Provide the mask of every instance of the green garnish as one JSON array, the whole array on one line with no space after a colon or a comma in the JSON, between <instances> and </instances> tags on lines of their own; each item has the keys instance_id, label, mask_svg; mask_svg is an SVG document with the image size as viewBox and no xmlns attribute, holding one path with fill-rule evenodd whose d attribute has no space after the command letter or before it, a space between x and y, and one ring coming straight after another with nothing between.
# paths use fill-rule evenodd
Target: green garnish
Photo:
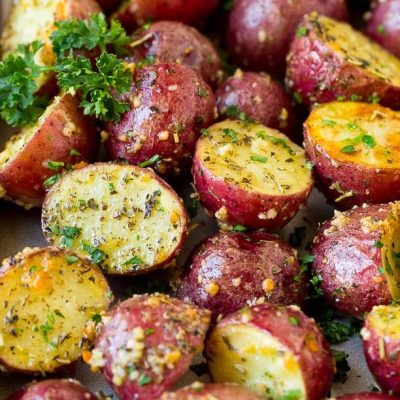
<instances>
[{"instance_id":1,"label":"green garnish","mask_svg":"<svg viewBox=\"0 0 400 400\"><path fill-rule=\"evenodd\" d=\"M208 95L207 91L202 87L200 86L198 86L197 93L198 96L203 97L207 97Z\"/></svg>"},{"instance_id":2,"label":"green garnish","mask_svg":"<svg viewBox=\"0 0 400 400\"><path fill-rule=\"evenodd\" d=\"M81 156L81 153L75 149L71 149L69 153L70 156Z\"/></svg>"},{"instance_id":3,"label":"green garnish","mask_svg":"<svg viewBox=\"0 0 400 400\"><path fill-rule=\"evenodd\" d=\"M138 378L137 382L139 386L143 386L148 384L152 382L152 378L150 376L142 375Z\"/></svg>"},{"instance_id":4,"label":"green garnish","mask_svg":"<svg viewBox=\"0 0 400 400\"><path fill-rule=\"evenodd\" d=\"M50 177L45 180L44 179L43 185L47 188L48 188L54 185L61 177L61 175L60 174L56 174Z\"/></svg>"},{"instance_id":5,"label":"green garnish","mask_svg":"<svg viewBox=\"0 0 400 400\"><path fill-rule=\"evenodd\" d=\"M299 37L303 37L307 35L309 31L307 27L303 26L301 26L297 28L296 33L296 37L301 38Z\"/></svg>"},{"instance_id":6,"label":"green garnish","mask_svg":"<svg viewBox=\"0 0 400 400\"><path fill-rule=\"evenodd\" d=\"M91 244L85 241L82 241L81 246L82 244L82 249L89 254L89 257L92 262L98 265L102 263L105 259L105 252L100 249L97 247L90 245Z\"/></svg>"},{"instance_id":7,"label":"green garnish","mask_svg":"<svg viewBox=\"0 0 400 400\"><path fill-rule=\"evenodd\" d=\"M347 153L351 154L356 152L356 150L354 146L355 145L348 145L341 148L341 150L342 153Z\"/></svg>"},{"instance_id":8,"label":"green garnish","mask_svg":"<svg viewBox=\"0 0 400 400\"><path fill-rule=\"evenodd\" d=\"M232 230L235 232L243 232L247 231L247 228L245 226L238 224L236 225L234 225Z\"/></svg>"},{"instance_id":9,"label":"green garnish","mask_svg":"<svg viewBox=\"0 0 400 400\"><path fill-rule=\"evenodd\" d=\"M238 134L235 130L228 128L224 128L223 131L223 136L224 138L228 137L230 139L232 143L236 143L238 140Z\"/></svg>"},{"instance_id":10,"label":"green garnish","mask_svg":"<svg viewBox=\"0 0 400 400\"><path fill-rule=\"evenodd\" d=\"M47 167L53 170L57 171L65 166L65 163L60 161L48 161L47 163Z\"/></svg>"},{"instance_id":11,"label":"green garnish","mask_svg":"<svg viewBox=\"0 0 400 400\"><path fill-rule=\"evenodd\" d=\"M136 256L133 257L127 261L122 264L125 265L139 266L144 264L144 262L140 257Z\"/></svg>"},{"instance_id":12,"label":"green garnish","mask_svg":"<svg viewBox=\"0 0 400 400\"><path fill-rule=\"evenodd\" d=\"M373 136L365 134L365 135L362 136L362 142L368 146L368 147L372 148L376 146L375 140Z\"/></svg>"},{"instance_id":13,"label":"green garnish","mask_svg":"<svg viewBox=\"0 0 400 400\"><path fill-rule=\"evenodd\" d=\"M66 257L65 255L65 258L68 264L71 265L77 262L78 261L78 257L76 256L67 255Z\"/></svg>"},{"instance_id":14,"label":"green garnish","mask_svg":"<svg viewBox=\"0 0 400 400\"><path fill-rule=\"evenodd\" d=\"M161 160L161 156L157 154L157 155L152 156L150 159L139 164L139 167L144 168L155 164Z\"/></svg>"},{"instance_id":15,"label":"green garnish","mask_svg":"<svg viewBox=\"0 0 400 400\"><path fill-rule=\"evenodd\" d=\"M101 322L102 320L102 316L99 314L94 314L92 317L92 321L96 324L102 323Z\"/></svg>"},{"instance_id":16,"label":"green garnish","mask_svg":"<svg viewBox=\"0 0 400 400\"><path fill-rule=\"evenodd\" d=\"M257 162L266 163L268 160L268 158L264 156L258 155L254 155L250 157L251 160Z\"/></svg>"}]
</instances>

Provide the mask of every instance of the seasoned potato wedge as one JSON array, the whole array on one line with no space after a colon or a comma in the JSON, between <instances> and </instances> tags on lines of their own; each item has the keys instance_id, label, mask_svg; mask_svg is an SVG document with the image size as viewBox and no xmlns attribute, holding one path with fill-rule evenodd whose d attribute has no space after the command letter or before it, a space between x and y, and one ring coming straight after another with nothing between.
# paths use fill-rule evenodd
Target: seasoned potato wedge
<instances>
[{"instance_id":1,"label":"seasoned potato wedge","mask_svg":"<svg viewBox=\"0 0 400 400\"><path fill-rule=\"evenodd\" d=\"M140 399L153 400L158 400L163 392L170 388L188 369L194 356L200 353L203 349L203 344L210 320L210 313L206 310L202 310L174 298L161 294L152 295L137 295L123 302L112 310L101 327L89 363L94 369L101 368L105 377L122 400Z\"/></svg>"},{"instance_id":2,"label":"seasoned potato wedge","mask_svg":"<svg viewBox=\"0 0 400 400\"><path fill-rule=\"evenodd\" d=\"M87 390L77 381L70 379L50 379L39 382L35 382L25 386L7 398L6 400L98 400L99 398Z\"/></svg>"},{"instance_id":3,"label":"seasoned potato wedge","mask_svg":"<svg viewBox=\"0 0 400 400\"><path fill-rule=\"evenodd\" d=\"M12 200L26 208L42 205L46 188L52 181L57 179L59 173L66 168L70 168L81 161L92 161L97 154L100 140L97 129L89 118L84 116L80 108L78 99L68 94L57 97L35 124L22 129L18 134L13 136L6 144L5 148L0 154L0 196Z\"/></svg>"},{"instance_id":4,"label":"seasoned potato wedge","mask_svg":"<svg viewBox=\"0 0 400 400\"><path fill-rule=\"evenodd\" d=\"M69 247L83 256L88 256L106 272L112 274L139 274L172 262L184 243L187 233L187 217L182 201L169 185L150 170L127 165L98 163L74 171L66 175L48 191L43 208L42 219L43 231L50 244L62 247Z\"/></svg>"},{"instance_id":5,"label":"seasoned potato wedge","mask_svg":"<svg viewBox=\"0 0 400 400\"><path fill-rule=\"evenodd\" d=\"M197 145L193 163L194 182L202 203L209 212L215 215L220 225L228 229L234 225L239 224L252 228L279 228L289 221L306 201L313 185L311 171L303 150L288 139L285 135L262 125L232 120L228 120L212 126L204 132Z\"/></svg>"},{"instance_id":6,"label":"seasoned potato wedge","mask_svg":"<svg viewBox=\"0 0 400 400\"><path fill-rule=\"evenodd\" d=\"M340 208L344 209L367 203L383 203L400 199L400 113L376 104L371 104L352 102L333 102L314 108L304 125L305 146L307 154L315 166L314 170L318 182L328 198Z\"/></svg>"},{"instance_id":7,"label":"seasoned potato wedge","mask_svg":"<svg viewBox=\"0 0 400 400\"><path fill-rule=\"evenodd\" d=\"M93 339L93 326L92 317L107 310L110 302L109 295L110 291L107 281L99 269L87 261L78 257L73 253L54 248L44 248L42 249L27 249L13 257L4 260L0 271L0 284L3 301L0 302L0 331L2 347L0 345L0 364L9 372L15 371L29 374L50 373L73 362L79 358L83 350L88 347Z\"/></svg>"},{"instance_id":8,"label":"seasoned potato wedge","mask_svg":"<svg viewBox=\"0 0 400 400\"><path fill-rule=\"evenodd\" d=\"M375 306L367 316L361 334L363 340L365 356L370 370L383 390L400 396L400 307L397 305L387 305L385 306Z\"/></svg>"},{"instance_id":9,"label":"seasoned potato wedge","mask_svg":"<svg viewBox=\"0 0 400 400\"><path fill-rule=\"evenodd\" d=\"M334 307L344 313L360 318L374 306L388 304L394 299L398 300L400 296L400 263L399 259L400 251L400 202L387 204L366 206L341 213L336 211L334 218L322 225L314 240L313 250L314 260L312 266L313 273L320 278L321 282L320 286L324 294L325 299Z\"/></svg>"},{"instance_id":10,"label":"seasoned potato wedge","mask_svg":"<svg viewBox=\"0 0 400 400\"><path fill-rule=\"evenodd\" d=\"M274 400L290 398L301 400L321 400L328 392L333 381L334 364L328 344L314 321L303 314L299 308L295 306L288 307L268 304L263 304L236 312L221 320L211 332L206 345L206 354L211 375L216 382L235 382L252 389L264 398Z\"/></svg>"},{"instance_id":11,"label":"seasoned potato wedge","mask_svg":"<svg viewBox=\"0 0 400 400\"><path fill-rule=\"evenodd\" d=\"M162 394L161 400L230 400L234 399L239 400L262 400L256 393L234 384L206 384L198 382L195 382L190 386L185 387L174 392L170 392Z\"/></svg>"},{"instance_id":12,"label":"seasoned potato wedge","mask_svg":"<svg viewBox=\"0 0 400 400\"><path fill-rule=\"evenodd\" d=\"M393 108L400 108L400 60L377 44L345 23L344 23L313 13L306 16L299 26L299 33L292 43L287 65L286 84L296 93L298 100L302 99L305 104L322 103L333 101L338 98L350 100L356 99L364 101L379 102L383 105Z\"/></svg>"}]
</instances>

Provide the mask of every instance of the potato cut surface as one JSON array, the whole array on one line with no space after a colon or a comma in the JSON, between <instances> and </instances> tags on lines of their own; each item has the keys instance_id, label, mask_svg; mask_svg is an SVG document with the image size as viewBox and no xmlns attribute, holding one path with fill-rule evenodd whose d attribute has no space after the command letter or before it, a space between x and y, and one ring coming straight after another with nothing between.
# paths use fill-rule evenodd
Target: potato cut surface
<instances>
[{"instance_id":1,"label":"potato cut surface","mask_svg":"<svg viewBox=\"0 0 400 400\"><path fill-rule=\"evenodd\" d=\"M257 124L226 120L207 129L203 136L198 142L197 153L205 167L214 175L245 190L265 194L279 195L283 194L288 195L305 191L310 186L311 178L311 171L308 165L303 149L293 143L284 135L273 129Z\"/></svg>"},{"instance_id":2,"label":"potato cut surface","mask_svg":"<svg viewBox=\"0 0 400 400\"><path fill-rule=\"evenodd\" d=\"M294 398L300 400L306 399L302 373L300 367L293 353L267 332L245 324L232 324L216 329L212 332L209 345L210 355L209 365L213 378L218 382L234 382L248 387L267 399Z\"/></svg>"},{"instance_id":3,"label":"potato cut surface","mask_svg":"<svg viewBox=\"0 0 400 400\"><path fill-rule=\"evenodd\" d=\"M400 113L376 104L371 104L355 102L333 102L314 108L305 124L310 136L311 140L333 159L340 162L359 164L374 168L400 169L400 154L399 150L400 142Z\"/></svg>"},{"instance_id":4,"label":"potato cut surface","mask_svg":"<svg viewBox=\"0 0 400 400\"><path fill-rule=\"evenodd\" d=\"M314 27L313 33L330 48L333 52L346 61L363 69L370 74L394 85L400 85L400 60L372 41L365 36L354 29L348 23L339 22L328 17L313 13L309 15L309 20Z\"/></svg>"},{"instance_id":5,"label":"potato cut surface","mask_svg":"<svg viewBox=\"0 0 400 400\"><path fill-rule=\"evenodd\" d=\"M49 242L60 247L69 247L101 266L107 272L117 274L142 272L171 261L179 250L186 236L187 224L186 214L181 201L173 190L150 170L127 165L105 164L94 164L68 174L51 189L45 201L42 217L43 229Z\"/></svg>"},{"instance_id":6,"label":"potato cut surface","mask_svg":"<svg viewBox=\"0 0 400 400\"><path fill-rule=\"evenodd\" d=\"M397 305L388 305L384 306L378 306L374 307L372 311L368 315L368 323L371 328L375 329L378 335L382 335L382 337L389 337L398 340L400 339L400 307ZM362 330L362 335L367 339L368 339L366 330Z\"/></svg>"},{"instance_id":7,"label":"potato cut surface","mask_svg":"<svg viewBox=\"0 0 400 400\"><path fill-rule=\"evenodd\" d=\"M83 333L94 315L107 311L110 301L108 297L109 289L106 279L97 267L71 254L60 250L50 248L33 250L28 249L14 257L4 261L0 278L0 289L3 300L0 304L0 362L9 368L27 372L51 372L76 360L80 357L82 350L88 346L89 342Z\"/></svg>"}]
</instances>

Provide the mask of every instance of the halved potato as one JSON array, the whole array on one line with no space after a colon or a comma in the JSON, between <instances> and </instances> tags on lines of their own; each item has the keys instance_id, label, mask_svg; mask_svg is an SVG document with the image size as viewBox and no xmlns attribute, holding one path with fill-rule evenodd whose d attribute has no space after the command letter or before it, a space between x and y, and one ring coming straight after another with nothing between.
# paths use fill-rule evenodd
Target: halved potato
<instances>
[{"instance_id":1,"label":"halved potato","mask_svg":"<svg viewBox=\"0 0 400 400\"><path fill-rule=\"evenodd\" d=\"M293 143L284 135L277 131L256 123L226 120L205 130L197 145L193 163L194 182L202 203L209 212L215 215L219 223L225 228L230 229L233 225L240 224L252 228L279 228L289 221L306 201L313 185L311 167L307 162L303 149Z\"/></svg>"},{"instance_id":2,"label":"halved potato","mask_svg":"<svg viewBox=\"0 0 400 400\"><path fill-rule=\"evenodd\" d=\"M337 98L376 102L392 108L400 108L400 60L380 46L347 24L315 13L311 13L305 16L299 26L291 47L287 60L286 83L297 95L298 100L302 99L305 104L324 103L336 100Z\"/></svg>"},{"instance_id":3,"label":"halved potato","mask_svg":"<svg viewBox=\"0 0 400 400\"><path fill-rule=\"evenodd\" d=\"M356 102L332 102L314 108L304 125L305 145L306 151L315 168L315 172L317 179L328 198L337 204L338 208L348 208L366 203L384 203L400 199L400 113L376 104L371 104Z\"/></svg>"},{"instance_id":4,"label":"halved potato","mask_svg":"<svg viewBox=\"0 0 400 400\"><path fill-rule=\"evenodd\" d=\"M44 202L42 218L43 231L50 244L62 247L69 247L83 256L88 256L106 272L112 274L139 274L172 262L184 243L187 233L187 216L182 201L170 186L161 179L151 170L128 165L97 163L69 173L51 188Z\"/></svg>"},{"instance_id":5,"label":"halved potato","mask_svg":"<svg viewBox=\"0 0 400 400\"><path fill-rule=\"evenodd\" d=\"M82 161L92 161L97 154L99 146L99 135L93 121L84 115L79 106L79 100L68 93L56 98L34 125L24 128L7 142L5 148L0 154L0 196L9 199L26 208L41 206L45 195L46 188L58 179L59 175L63 170L71 168Z\"/></svg>"},{"instance_id":6,"label":"halved potato","mask_svg":"<svg viewBox=\"0 0 400 400\"><path fill-rule=\"evenodd\" d=\"M253 390L264 398L270 400L277 400L289 398L299 400L319 400L325 397L329 390L333 380L334 364L328 343L313 320L304 315L297 306L284 306L265 304L247 308L231 314L219 322L212 331L206 344L206 355L211 375L216 382L234 382Z\"/></svg>"},{"instance_id":7,"label":"halved potato","mask_svg":"<svg viewBox=\"0 0 400 400\"><path fill-rule=\"evenodd\" d=\"M13 257L4 260L0 272L1 301L0 306L0 363L4 369L11 372L16 371L29 374L50 373L73 362L79 358L83 350L89 346L94 338L90 334L92 317L107 311L110 302L109 295L110 289L104 276L96 266L70 252L54 248L45 248L41 249L27 249Z\"/></svg>"}]
</instances>

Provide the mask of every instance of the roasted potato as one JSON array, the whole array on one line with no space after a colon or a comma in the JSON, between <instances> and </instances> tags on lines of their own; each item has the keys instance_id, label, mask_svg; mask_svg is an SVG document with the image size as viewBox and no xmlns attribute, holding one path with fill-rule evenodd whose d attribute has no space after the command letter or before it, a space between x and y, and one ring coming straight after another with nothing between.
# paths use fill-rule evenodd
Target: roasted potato
<instances>
[{"instance_id":1,"label":"roasted potato","mask_svg":"<svg viewBox=\"0 0 400 400\"><path fill-rule=\"evenodd\" d=\"M44 374L53 372L77 360L83 351L89 347L93 339L94 327L92 317L99 316L108 309L110 301L109 295L110 291L107 281L99 269L94 265L70 252L54 248L45 248L41 249L27 249L13 257L4 260L0 272L0 284L3 301L0 302L0 334L2 346L0 346L0 360L3 370L28 374Z\"/></svg>"},{"instance_id":2,"label":"roasted potato","mask_svg":"<svg viewBox=\"0 0 400 400\"><path fill-rule=\"evenodd\" d=\"M101 328L95 344L89 364L95 369L101 368L105 377L122 400L140 399L153 400L159 399L162 393L171 387L188 369L194 356L202 351L204 339L208 329L210 312L201 310L179 300L160 294L152 295L137 295L123 302L111 311Z\"/></svg>"},{"instance_id":3,"label":"roasted potato","mask_svg":"<svg viewBox=\"0 0 400 400\"><path fill-rule=\"evenodd\" d=\"M215 215L220 225L225 229L229 229L238 224L253 228L278 229L291 219L306 201L313 185L310 167L302 149L293 143L284 135L265 126L248 122L226 120L212 126L204 132L197 144L193 162L193 171L195 186L204 207L211 213Z\"/></svg>"},{"instance_id":4,"label":"roasted potato","mask_svg":"<svg viewBox=\"0 0 400 400\"><path fill-rule=\"evenodd\" d=\"M307 154L314 166L314 172L320 187L328 198L332 202L339 208L344 209L367 203L384 203L400 199L400 159L398 150L400 146L400 113L378 105L354 102L333 102L314 108L304 125L305 148Z\"/></svg>"},{"instance_id":5,"label":"roasted potato","mask_svg":"<svg viewBox=\"0 0 400 400\"><path fill-rule=\"evenodd\" d=\"M314 240L313 251L314 258L312 266L313 274L319 278L322 291L326 300L336 309L346 314L361 318L376 305L383 305L391 303L392 299L400 299L400 278L399 261L400 243L399 239L400 225L400 202L390 204L365 206L341 213L336 211L333 219L324 223L320 228Z\"/></svg>"},{"instance_id":6,"label":"roasted potato","mask_svg":"<svg viewBox=\"0 0 400 400\"><path fill-rule=\"evenodd\" d=\"M55 57L50 40L50 36L55 27L53 23L74 17L80 19L87 19L91 13L101 12L101 9L95 0L20 0L14 2L9 16L3 29L0 41L1 45L1 49L0 53L4 57L16 49L19 44L27 44L37 40L41 41L44 45L36 55L36 62L40 65L52 65L55 61ZM51 73L44 73L37 79L37 84L40 91L43 94L53 95L57 93L57 84Z\"/></svg>"},{"instance_id":7,"label":"roasted potato","mask_svg":"<svg viewBox=\"0 0 400 400\"><path fill-rule=\"evenodd\" d=\"M82 161L89 161L94 159L98 152L100 137L92 121L84 115L79 107L79 99L68 94L55 98L53 102L35 124L22 129L19 133L15 135L6 143L5 148L0 154L0 196L14 201L26 208L41 206L48 186L58 178L60 172Z\"/></svg>"},{"instance_id":8,"label":"roasted potato","mask_svg":"<svg viewBox=\"0 0 400 400\"><path fill-rule=\"evenodd\" d=\"M223 73L220 57L210 40L194 28L179 22L169 21L161 21L151 24L147 29L140 29L133 37L133 42L131 43L132 53L132 60L135 62L140 62L144 59L159 62L169 62L187 65L194 70L209 84L215 86L221 78Z\"/></svg>"},{"instance_id":9,"label":"roasted potato","mask_svg":"<svg viewBox=\"0 0 400 400\"><path fill-rule=\"evenodd\" d=\"M197 24L204 19L217 8L220 0L154 0L150 1L146 0L126 0L114 14L113 16L118 19L127 30L131 30L149 21L156 20L168 20L179 21L188 24Z\"/></svg>"},{"instance_id":10,"label":"roasted potato","mask_svg":"<svg viewBox=\"0 0 400 400\"><path fill-rule=\"evenodd\" d=\"M385 393L377 392L366 392L364 393L359 393L347 395L340 396L333 399L331 400L395 400L398 398Z\"/></svg>"},{"instance_id":11,"label":"roasted potato","mask_svg":"<svg viewBox=\"0 0 400 400\"><path fill-rule=\"evenodd\" d=\"M305 275L300 273L300 266L296 258L296 253L286 243L267 233L258 232L248 234L220 233L206 240L197 247L192 255L188 269L184 271L177 293L179 298L193 303L198 306L212 311L214 319L249 305L266 301L277 304L302 304L307 294Z\"/></svg>"},{"instance_id":12,"label":"roasted potato","mask_svg":"<svg viewBox=\"0 0 400 400\"><path fill-rule=\"evenodd\" d=\"M286 79L286 84L293 91L297 101L309 105L316 103L324 103L336 100L358 100L378 103L393 108L400 108L400 60L377 44L345 23L340 22L314 13L305 16L298 28L298 33L292 43L288 60Z\"/></svg>"},{"instance_id":13,"label":"roasted potato","mask_svg":"<svg viewBox=\"0 0 400 400\"><path fill-rule=\"evenodd\" d=\"M297 25L305 14L315 11L336 19L348 19L346 0L236 0L229 16L226 42L231 54L236 63L250 70L267 71L282 78L285 70L285 58L288 52L291 41L296 31Z\"/></svg>"},{"instance_id":14,"label":"roasted potato","mask_svg":"<svg viewBox=\"0 0 400 400\"><path fill-rule=\"evenodd\" d=\"M400 22L399 18L400 12L400 0L386 0L377 2L371 13L369 14L369 18L366 30L367 35L377 42L397 57L400 57Z\"/></svg>"},{"instance_id":15,"label":"roasted potato","mask_svg":"<svg viewBox=\"0 0 400 400\"><path fill-rule=\"evenodd\" d=\"M42 218L43 230L48 242L59 247L71 248L82 256L88 257L106 272L112 274L139 274L172 263L183 245L187 235L187 216L182 201L170 186L161 179L152 170L126 165L99 163L68 173L48 191L43 207Z\"/></svg>"},{"instance_id":16,"label":"roasted potato","mask_svg":"<svg viewBox=\"0 0 400 400\"><path fill-rule=\"evenodd\" d=\"M239 113L244 113L247 117L273 129L277 129L291 137L295 137L296 119L290 99L288 95L278 82L273 81L270 76L264 73L244 72L238 68L233 76L229 78L220 86L216 92L217 107L220 114L224 116L232 116L237 118Z\"/></svg>"},{"instance_id":17,"label":"roasted potato","mask_svg":"<svg viewBox=\"0 0 400 400\"><path fill-rule=\"evenodd\" d=\"M51 379L38 382L34 382L22 388L7 398L6 400L98 400L98 397L87 390L77 381L70 379Z\"/></svg>"},{"instance_id":18,"label":"roasted potato","mask_svg":"<svg viewBox=\"0 0 400 400\"><path fill-rule=\"evenodd\" d=\"M400 335L399 331L400 317L400 307L396 305L375 306L366 317L364 326L361 332L366 360L370 370L383 390L400 396Z\"/></svg>"},{"instance_id":19,"label":"roasted potato","mask_svg":"<svg viewBox=\"0 0 400 400\"><path fill-rule=\"evenodd\" d=\"M209 87L198 74L186 66L173 63L162 63L137 69L133 80L137 83L132 88L132 92L124 94L124 98L130 105L130 110L123 115L120 122L108 124L107 129L109 134L108 147L109 153L112 159L125 159L134 164L152 166L160 174L178 174L190 164L195 147L196 141L200 135L200 130L209 126L213 122L215 102L214 95Z\"/></svg>"},{"instance_id":20,"label":"roasted potato","mask_svg":"<svg viewBox=\"0 0 400 400\"><path fill-rule=\"evenodd\" d=\"M321 400L329 391L333 380L334 364L328 343L319 330L314 320L307 317L295 306L288 307L268 304L265 303L236 312L221 320L211 332L206 345L206 354L211 375L216 382L236 382L253 390L266 399L275 399L292 398L304 400Z\"/></svg>"},{"instance_id":21,"label":"roasted potato","mask_svg":"<svg viewBox=\"0 0 400 400\"><path fill-rule=\"evenodd\" d=\"M262 398L255 393L239 386L234 384L204 384L199 382L195 382L190 386L185 387L174 392L165 393L161 396L161 400L232 400L233 398L237 400L261 400Z\"/></svg>"}]
</instances>

